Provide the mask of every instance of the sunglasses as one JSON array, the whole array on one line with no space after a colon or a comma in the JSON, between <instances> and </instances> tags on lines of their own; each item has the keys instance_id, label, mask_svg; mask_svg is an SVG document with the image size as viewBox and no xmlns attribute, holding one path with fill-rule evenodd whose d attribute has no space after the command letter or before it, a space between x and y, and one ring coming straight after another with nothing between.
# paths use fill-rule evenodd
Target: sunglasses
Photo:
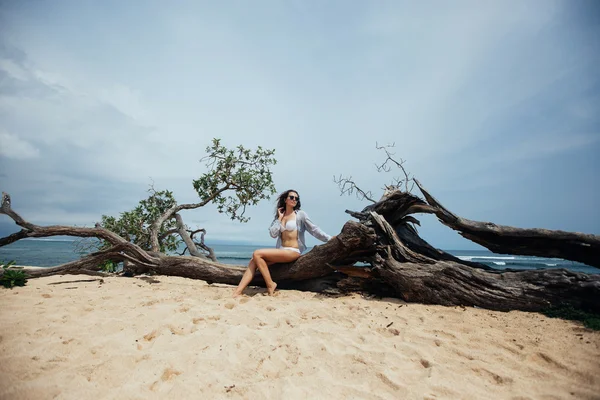
<instances>
[{"instance_id":1,"label":"sunglasses","mask_svg":"<svg viewBox=\"0 0 600 400\"><path fill-rule=\"evenodd\" d=\"M299 199L299 197L291 195L289 195L288 198L289 199L293 201L298 201Z\"/></svg>"}]
</instances>

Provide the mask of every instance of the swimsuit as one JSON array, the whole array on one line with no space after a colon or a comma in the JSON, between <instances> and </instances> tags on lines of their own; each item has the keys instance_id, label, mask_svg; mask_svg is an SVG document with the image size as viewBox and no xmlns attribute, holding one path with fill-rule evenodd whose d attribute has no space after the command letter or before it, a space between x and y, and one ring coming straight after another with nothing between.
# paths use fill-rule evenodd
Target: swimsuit
<instances>
[{"instance_id":1,"label":"swimsuit","mask_svg":"<svg viewBox=\"0 0 600 400\"><path fill-rule=\"evenodd\" d=\"M298 232L298 244L301 255L306 249L305 232L308 231L313 236L319 240L325 242L331 239L331 236L324 232L310 220L306 213L302 210L296 210L296 218L291 221L286 222L287 226L291 227L294 223ZM281 233L287 229L283 225L279 219L275 217L269 229L270 235L272 238L277 239L276 248L282 248L281 237Z\"/></svg>"},{"instance_id":2,"label":"swimsuit","mask_svg":"<svg viewBox=\"0 0 600 400\"><path fill-rule=\"evenodd\" d=\"M285 232L286 231L296 231L297 229L296 218L292 218L287 221L284 227ZM281 249L286 250L290 250L296 252L300 254L301 253L299 249L298 248L290 247L281 247Z\"/></svg>"},{"instance_id":3,"label":"swimsuit","mask_svg":"<svg viewBox=\"0 0 600 400\"><path fill-rule=\"evenodd\" d=\"M297 230L296 220L294 217L286 222L284 229L287 231L293 231Z\"/></svg>"}]
</instances>

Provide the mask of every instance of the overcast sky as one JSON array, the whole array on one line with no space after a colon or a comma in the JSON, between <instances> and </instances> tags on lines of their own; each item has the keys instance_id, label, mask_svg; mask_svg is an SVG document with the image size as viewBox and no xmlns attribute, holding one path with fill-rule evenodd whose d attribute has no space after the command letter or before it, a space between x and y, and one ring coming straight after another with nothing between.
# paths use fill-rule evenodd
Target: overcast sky
<instances>
[{"instance_id":1,"label":"overcast sky","mask_svg":"<svg viewBox=\"0 0 600 400\"><path fill-rule=\"evenodd\" d=\"M466 218L522 227L539 227L600 234L600 4L594 1L305 1L0 1L0 190L11 193L14 209L32 223L92 226L103 214L112 215L134 208L153 181L156 189L171 189L180 203L197 200L191 182L207 170L199 161L214 136L222 139L224 145L274 148L279 162L273 170L276 190L297 189L308 216L329 234L337 234L349 218L344 209L360 210L369 203L340 195L332 176L350 174L360 186L376 195L399 173L379 174L373 165L384 160L374 144L395 143L396 156L406 160L406 167L446 208ZM242 225L208 208L182 213L187 224L208 229L207 241L214 239L275 245L268 233L274 206L274 198L248 210L251 221ZM420 233L435 246L444 249L479 248L426 215ZM8 217L0 215L0 235L19 230Z\"/></svg>"}]
</instances>

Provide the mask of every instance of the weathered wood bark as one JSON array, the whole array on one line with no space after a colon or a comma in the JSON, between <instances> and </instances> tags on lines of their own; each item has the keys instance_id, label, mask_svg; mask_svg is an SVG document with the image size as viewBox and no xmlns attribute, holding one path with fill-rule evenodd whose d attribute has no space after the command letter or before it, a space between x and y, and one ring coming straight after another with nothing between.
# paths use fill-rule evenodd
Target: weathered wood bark
<instances>
[{"instance_id":1,"label":"weathered wood bark","mask_svg":"<svg viewBox=\"0 0 600 400\"><path fill-rule=\"evenodd\" d=\"M556 230L538 229L525 229L499 225L489 222L473 221L457 216L445 208L415 180L416 183L431 207L433 212L443 224L457 231L464 237L487 248L493 252L559 258L576 261L592 266L600 268L600 236Z\"/></svg>"},{"instance_id":2,"label":"weathered wood bark","mask_svg":"<svg viewBox=\"0 0 600 400\"><path fill-rule=\"evenodd\" d=\"M176 205L172 207L168 210L162 215L152 224L150 228L150 232L152 251L158 252L160 248L158 237L158 233L160 228L163 223L172 217L172 216L180 211L185 210L196 209L204 206L209 203L220 194L226 191L230 188L230 184L228 184L218 190L214 193L210 197L199 203L183 204Z\"/></svg>"},{"instance_id":3,"label":"weathered wood bark","mask_svg":"<svg viewBox=\"0 0 600 400\"><path fill-rule=\"evenodd\" d=\"M501 272L470 267L454 261L446 260L423 259L421 255L415 257L407 247L400 241L393 228L379 214L371 213L382 246L386 246L385 252L378 254L373 263L372 273L391 285L399 297L407 301L447 305L465 305L497 310L522 310L531 311L540 310L567 300L573 305L600 311L600 275L591 275L558 269Z\"/></svg>"},{"instance_id":4,"label":"weathered wood bark","mask_svg":"<svg viewBox=\"0 0 600 400\"><path fill-rule=\"evenodd\" d=\"M198 229L190 233L190 237L196 246L198 246L202 249L208 253L208 258L212 260L213 261L217 261L217 259L215 254L214 249L206 245L204 241L204 237L206 233L206 229ZM198 242L194 241L194 237L197 233L201 233L201 237L200 242Z\"/></svg>"},{"instance_id":5,"label":"weathered wood bark","mask_svg":"<svg viewBox=\"0 0 600 400\"><path fill-rule=\"evenodd\" d=\"M209 253L208 257L197 249L196 244L193 240L193 238L188 232L182 218L180 214L176 213L174 216L176 221L177 231L180 236L183 240L186 245L186 247L189 252L191 256L197 257L205 259L209 259L216 262L216 257L213 250L205 246ZM202 244L204 242L202 239Z\"/></svg>"},{"instance_id":6,"label":"weathered wood bark","mask_svg":"<svg viewBox=\"0 0 600 400\"><path fill-rule=\"evenodd\" d=\"M567 301L574 305L600 311L600 275L590 275L561 270L507 271L501 272L480 264L464 261L433 247L419 237L413 225L419 222L410 214L419 213L438 213L457 227L465 228L473 225L447 216L447 212L427 193L428 203L408 193L393 192L359 212L348 212L360 221L349 221L335 238L315 248L292 263L274 265L270 267L273 278L281 288L289 287L337 293L358 290L385 296L395 296L408 301L448 305L465 305L500 310L538 310ZM27 222L10 208L10 197L5 195L0 212L10 216L23 230L0 240L1 246L26 237L42 237L61 235L102 238L113 245L110 249L87 256L78 261L54 268L32 271L31 276L41 276L60 273L78 273L98 270L98 266L105 260L128 261L133 274L148 273L171 275L235 285L240 280L245 268L220 263L196 257L172 256L145 251L113 233L101 228L82 228L58 226L42 227ZM480 227L474 234L469 230L469 235L484 236L489 232ZM262 280L258 272L252 284L263 285ZM356 262L362 262L367 267L355 267ZM591 234L591 242L598 239Z\"/></svg>"}]
</instances>

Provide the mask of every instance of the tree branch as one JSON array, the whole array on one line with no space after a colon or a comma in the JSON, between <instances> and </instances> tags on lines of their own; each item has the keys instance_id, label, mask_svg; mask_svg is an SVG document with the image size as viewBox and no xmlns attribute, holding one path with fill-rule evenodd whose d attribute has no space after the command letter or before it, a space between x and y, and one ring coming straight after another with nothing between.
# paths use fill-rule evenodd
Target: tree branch
<instances>
[{"instance_id":1,"label":"tree branch","mask_svg":"<svg viewBox=\"0 0 600 400\"><path fill-rule=\"evenodd\" d=\"M166 220L170 218L176 213L180 212L181 210L194 209L202 207L209 203L219 195L230 188L229 183L213 193L210 197L199 203L195 203L176 205L172 207L164 213L152 224L149 230L150 234L151 243L152 251L159 252L160 248L160 244L158 238L158 232L161 226Z\"/></svg>"},{"instance_id":2,"label":"tree branch","mask_svg":"<svg viewBox=\"0 0 600 400\"><path fill-rule=\"evenodd\" d=\"M198 242L194 242L195 244L199 246L209 254L209 258L214 261L218 261L212 248L207 246L204 242L204 238L206 233L206 229L198 229L190 233L190 238L193 240L195 234L197 233L201 233L201 238L199 244Z\"/></svg>"},{"instance_id":3,"label":"tree branch","mask_svg":"<svg viewBox=\"0 0 600 400\"><path fill-rule=\"evenodd\" d=\"M24 238L27 238L30 231L25 229L20 230L22 231L17 232L5 237L1 238L0 239L0 247L10 244Z\"/></svg>"},{"instance_id":4,"label":"tree branch","mask_svg":"<svg viewBox=\"0 0 600 400\"><path fill-rule=\"evenodd\" d=\"M198 250L191 236L188 232L182 218L180 214L177 213L174 215L176 220L178 233L182 238L188 250L192 256L203 258L208 258L204 254L199 251ZM214 258L213 261L217 261Z\"/></svg>"},{"instance_id":5,"label":"tree branch","mask_svg":"<svg viewBox=\"0 0 600 400\"><path fill-rule=\"evenodd\" d=\"M391 171L391 167L387 163L393 164L397 167L402 171L404 175L404 179L394 178L394 182L390 185L386 185L384 189L389 191L399 189L401 189L404 183L404 190L408 193L410 193L414 187L414 181L409 189L408 183L413 180L411 179L409 174L404 167L405 160L401 159L398 161L392 157L396 154L391 152L387 149L395 147L395 143L390 144L381 146L379 146L376 141L376 149L385 151L386 157L385 161L381 165L375 164L378 173L382 171L387 172Z\"/></svg>"},{"instance_id":6,"label":"tree branch","mask_svg":"<svg viewBox=\"0 0 600 400\"><path fill-rule=\"evenodd\" d=\"M351 176L348 178L343 178L341 174L339 178L333 177L333 181L337 184L340 190L340 196L345 194L352 195L352 193L356 192L356 195L359 200L366 199L374 203L376 202L372 197L371 191L366 192L356 185Z\"/></svg>"},{"instance_id":7,"label":"tree branch","mask_svg":"<svg viewBox=\"0 0 600 400\"><path fill-rule=\"evenodd\" d=\"M11 243L18 239L27 238L36 238L56 236L91 237L102 239L114 246L106 251L123 252L123 259L129 259L126 257L133 257L131 261L137 263L144 263L150 265L156 264L157 258L150 255L138 246L129 242L115 233L101 227L90 228L63 226L40 226L29 223L12 210L9 195L3 192L3 202L0 208L0 214L4 214L10 217L19 225L27 228L19 232L0 239L0 247ZM102 251L93 255L97 254L101 257L106 257ZM131 253L125 257L124 252ZM70 265L69 263L64 265Z\"/></svg>"},{"instance_id":8,"label":"tree branch","mask_svg":"<svg viewBox=\"0 0 600 400\"><path fill-rule=\"evenodd\" d=\"M600 236L589 234L542 229L526 229L500 225L489 222L472 221L458 216L448 210L423 188L419 181L415 179L415 182L423 194L430 206L429 212L433 212L443 224L456 231L464 237L487 248L493 252L544 257L553 257L576 261L595 267L600 268Z\"/></svg>"},{"instance_id":9,"label":"tree branch","mask_svg":"<svg viewBox=\"0 0 600 400\"><path fill-rule=\"evenodd\" d=\"M2 203L0 207L0 213L7 215L12 219L13 219L16 224L28 230L35 230L36 225L30 223L26 221L17 213L12 210L11 205L11 199L9 194L5 192L2 192Z\"/></svg>"}]
</instances>

